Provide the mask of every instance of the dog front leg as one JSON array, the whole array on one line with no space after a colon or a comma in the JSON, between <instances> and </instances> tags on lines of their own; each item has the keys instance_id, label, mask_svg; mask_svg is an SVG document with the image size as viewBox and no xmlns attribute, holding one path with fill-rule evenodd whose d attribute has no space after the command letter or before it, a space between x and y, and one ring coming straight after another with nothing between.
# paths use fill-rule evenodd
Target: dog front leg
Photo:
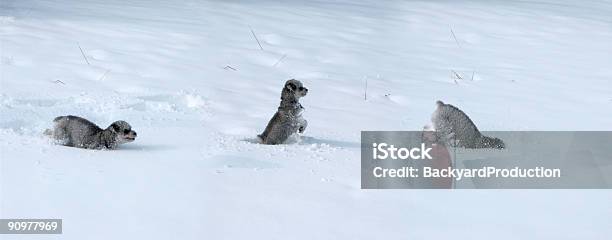
<instances>
[{"instance_id":1,"label":"dog front leg","mask_svg":"<svg viewBox=\"0 0 612 240\"><path fill-rule=\"evenodd\" d=\"M299 126L298 131L299 133L303 133L305 130L308 124L306 120L302 118L300 118L299 121Z\"/></svg>"}]
</instances>

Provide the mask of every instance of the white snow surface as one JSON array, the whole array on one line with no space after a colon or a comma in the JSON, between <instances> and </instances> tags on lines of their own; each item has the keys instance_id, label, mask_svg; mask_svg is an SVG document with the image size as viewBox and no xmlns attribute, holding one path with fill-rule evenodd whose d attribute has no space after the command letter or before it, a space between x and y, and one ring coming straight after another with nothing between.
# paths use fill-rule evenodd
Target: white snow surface
<instances>
[{"instance_id":1,"label":"white snow surface","mask_svg":"<svg viewBox=\"0 0 612 240\"><path fill-rule=\"evenodd\" d=\"M612 232L611 190L360 190L360 130L420 130L428 123L437 99L453 104L467 112L481 130L612 130L612 3L608 1L375 1L265 1L1 0L0 5L0 218L63 218L65 231L60 235L2 235L1 239L447 239L608 239ZM104 128L117 119L130 122L139 138L115 151L94 151L53 145L42 133L57 115L81 115ZM283 83L292 77L301 80L310 91L302 100L309 126L299 143L272 146L253 143L277 108ZM259 40L262 50L253 36L251 28Z\"/></svg>"}]
</instances>

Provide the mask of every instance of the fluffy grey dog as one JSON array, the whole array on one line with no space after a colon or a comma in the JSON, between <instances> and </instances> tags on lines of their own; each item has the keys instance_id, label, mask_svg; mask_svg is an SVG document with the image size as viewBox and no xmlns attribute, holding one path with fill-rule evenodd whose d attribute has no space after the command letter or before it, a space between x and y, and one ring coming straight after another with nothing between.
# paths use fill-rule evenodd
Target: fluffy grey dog
<instances>
[{"instance_id":1,"label":"fluffy grey dog","mask_svg":"<svg viewBox=\"0 0 612 240\"><path fill-rule=\"evenodd\" d=\"M298 132L303 133L307 126L307 122L301 115L304 109L299 102L299 99L307 94L308 90L300 81L293 79L286 81L281 93L281 102L277 111L269 122L263 133L258 136L263 144L282 144L292 135Z\"/></svg>"},{"instance_id":2,"label":"fluffy grey dog","mask_svg":"<svg viewBox=\"0 0 612 240\"><path fill-rule=\"evenodd\" d=\"M442 101L436 101L437 108L432 115L432 121L437 141L440 141L451 145L452 146L468 148L491 148L502 149L506 147L502 140L482 135L472 121L463 111L452 105L443 103Z\"/></svg>"},{"instance_id":3,"label":"fluffy grey dog","mask_svg":"<svg viewBox=\"0 0 612 240\"><path fill-rule=\"evenodd\" d=\"M102 129L95 124L83 118L75 116L60 116L54 119L54 127L52 130L48 129L45 132L46 135L50 135L57 143L62 145L90 149L114 149L120 144L134 141L137 135L135 131L131 130L131 126L126 121L117 121L113 123L106 129Z\"/></svg>"}]
</instances>

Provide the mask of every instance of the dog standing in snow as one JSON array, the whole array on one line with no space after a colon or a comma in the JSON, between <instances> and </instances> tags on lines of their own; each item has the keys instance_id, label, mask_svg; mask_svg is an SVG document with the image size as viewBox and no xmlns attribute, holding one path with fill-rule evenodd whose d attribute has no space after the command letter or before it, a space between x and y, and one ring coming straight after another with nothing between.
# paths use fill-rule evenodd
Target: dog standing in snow
<instances>
[{"instance_id":1,"label":"dog standing in snow","mask_svg":"<svg viewBox=\"0 0 612 240\"><path fill-rule=\"evenodd\" d=\"M492 148L501 149L505 148L504 142L498 138L494 138L482 135L472 121L463 111L452 105L443 103L441 100L436 102L437 107L432 116L432 121L435 132L436 140L456 147L473 148Z\"/></svg>"},{"instance_id":2,"label":"dog standing in snow","mask_svg":"<svg viewBox=\"0 0 612 240\"><path fill-rule=\"evenodd\" d=\"M263 133L258 136L262 144L271 144L271 145L284 143L291 135L304 132L307 126L307 122L301 115L304 109L299 102L299 99L307 94L308 90L300 81L293 79L286 81L281 93L281 102L277 111L269 122Z\"/></svg>"},{"instance_id":3,"label":"dog standing in snow","mask_svg":"<svg viewBox=\"0 0 612 240\"><path fill-rule=\"evenodd\" d=\"M131 129L131 127L126 121L117 121L113 123L106 129L102 129L95 124L83 118L75 116L61 116L54 119L54 128L45 130L45 135L51 136L59 145L90 149L114 149L120 144L134 141L137 135L137 133Z\"/></svg>"}]
</instances>

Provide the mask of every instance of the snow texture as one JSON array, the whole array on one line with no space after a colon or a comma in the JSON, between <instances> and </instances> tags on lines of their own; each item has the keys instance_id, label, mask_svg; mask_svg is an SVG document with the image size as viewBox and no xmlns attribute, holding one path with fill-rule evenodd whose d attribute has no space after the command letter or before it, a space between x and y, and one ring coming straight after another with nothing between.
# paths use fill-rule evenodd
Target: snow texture
<instances>
[{"instance_id":1,"label":"snow texture","mask_svg":"<svg viewBox=\"0 0 612 240\"><path fill-rule=\"evenodd\" d=\"M429 123L437 99L458 106L483 130L612 130L612 17L611 1L483 1L247 1L33 0L1 0L0 13L0 218L64 218L63 235L2 235L2 239L447 239L608 239L612 232L612 192L603 190L360 190L359 140L361 130L419 130ZM114 151L94 151L53 145L41 133L51 126L54 117L68 114L82 116L105 128L115 120L126 120L138 134L137 140ZM283 83L292 77L301 80L310 92L301 102L310 125L301 140L285 145L267 146L253 142L277 108Z\"/></svg>"}]
</instances>

